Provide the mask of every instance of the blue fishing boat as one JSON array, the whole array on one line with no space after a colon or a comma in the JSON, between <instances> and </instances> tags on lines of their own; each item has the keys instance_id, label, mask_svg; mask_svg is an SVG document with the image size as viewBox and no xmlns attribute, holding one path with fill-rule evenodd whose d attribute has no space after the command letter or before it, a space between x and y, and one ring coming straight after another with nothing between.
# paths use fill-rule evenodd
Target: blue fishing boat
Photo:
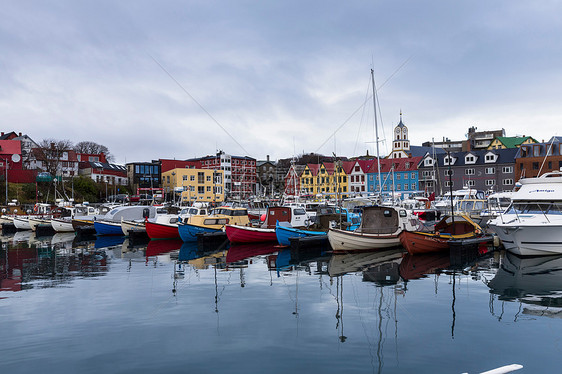
<instances>
[{"instance_id":1,"label":"blue fishing boat","mask_svg":"<svg viewBox=\"0 0 562 374\"><path fill-rule=\"evenodd\" d=\"M123 236L123 232L121 226L121 224L116 222L102 221L94 221L94 227L97 235L116 235Z\"/></svg>"},{"instance_id":2,"label":"blue fishing boat","mask_svg":"<svg viewBox=\"0 0 562 374\"><path fill-rule=\"evenodd\" d=\"M190 242L197 241L197 234L210 233L214 233L223 230L226 224L240 225L244 226L249 224L247 209L243 208L219 207L213 211L213 215L194 215L189 217L187 222L178 222L178 231L181 238L184 242Z\"/></svg>"},{"instance_id":3,"label":"blue fishing boat","mask_svg":"<svg viewBox=\"0 0 562 374\"><path fill-rule=\"evenodd\" d=\"M208 227L185 223L178 223L178 231L181 239L185 242L197 242L197 234L210 233L218 232L223 230L220 228Z\"/></svg>"},{"instance_id":4,"label":"blue fishing boat","mask_svg":"<svg viewBox=\"0 0 562 374\"><path fill-rule=\"evenodd\" d=\"M288 226L283 225L277 222L276 226L275 231L279 244L285 246L289 246L290 244L289 238L293 238L298 237L298 238L307 237L312 237L312 236L320 238L321 236L325 236L327 241L327 233L323 231L315 231L299 229Z\"/></svg>"}]
</instances>

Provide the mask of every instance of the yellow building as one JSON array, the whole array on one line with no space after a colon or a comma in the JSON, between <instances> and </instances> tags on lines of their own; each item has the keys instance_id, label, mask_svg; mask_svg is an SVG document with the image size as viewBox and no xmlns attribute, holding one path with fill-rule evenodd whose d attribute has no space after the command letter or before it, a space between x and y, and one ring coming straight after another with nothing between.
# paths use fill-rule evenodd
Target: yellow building
<instances>
[{"instance_id":1,"label":"yellow building","mask_svg":"<svg viewBox=\"0 0 562 374\"><path fill-rule=\"evenodd\" d=\"M336 170L334 163L325 162L321 164L307 164L300 176L300 181L301 189L304 193L313 194L311 195L326 194L335 195L337 192L341 194L340 197L347 196L348 192L347 187L347 175L341 165Z\"/></svg>"},{"instance_id":2,"label":"yellow building","mask_svg":"<svg viewBox=\"0 0 562 374\"><path fill-rule=\"evenodd\" d=\"M182 203L193 202L224 202L224 172L221 170L203 169L183 168L177 168L162 173L162 185L166 193L172 193L175 199L180 198Z\"/></svg>"},{"instance_id":3,"label":"yellow building","mask_svg":"<svg viewBox=\"0 0 562 374\"><path fill-rule=\"evenodd\" d=\"M498 136L491 142L487 149L489 150L496 149L519 148L523 144L527 144L538 143L535 139L529 136L517 137L500 137Z\"/></svg>"}]
</instances>

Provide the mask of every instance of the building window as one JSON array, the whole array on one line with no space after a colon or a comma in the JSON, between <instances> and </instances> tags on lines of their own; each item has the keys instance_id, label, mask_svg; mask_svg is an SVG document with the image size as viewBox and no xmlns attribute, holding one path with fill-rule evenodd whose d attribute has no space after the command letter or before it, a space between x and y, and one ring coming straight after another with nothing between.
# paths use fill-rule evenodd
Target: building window
<instances>
[{"instance_id":1,"label":"building window","mask_svg":"<svg viewBox=\"0 0 562 374\"><path fill-rule=\"evenodd\" d=\"M495 155L493 154L487 154L485 157L485 162L494 162L495 160Z\"/></svg>"},{"instance_id":2,"label":"building window","mask_svg":"<svg viewBox=\"0 0 562 374\"><path fill-rule=\"evenodd\" d=\"M415 179L416 178L416 174L417 173L413 172L411 174L411 179Z\"/></svg>"},{"instance_id":3,"label":"building window","mask_svg":"<svg viewBox=\"0 0 562 374\"><path fill-rule=\"evenodd\" d=\"M491 179L487 180L485 182L486 187L487 186L493 186L495 184L495 180Z\"/></svg>"},{"instance_id":4,"label":"building window","mask_svg":"<svg viewBox=\"0 0 562 374\"><path fill-rule=\"evenodd\" d=\"M207 177L206 175L206 181L208 182L212 182L212 178L209 174Z\"/></svg>"},{"instance_id":5,"label":"building window","mask_svg":"<svg viewBox=\"0 0 562 374\"><path fill-rule=\"evenodd\" d=\"M513 179L503 179L503 185L513 185Z\"/></svg>"},{"instance_id":6,"label":"building window","mask_svg":"<svg viewBox=\"0 0 562 374\"><path fill-rule=\"evenodd\" d=\"M454 187L454 181L445 181L445 187Z\"/></svg>"},{"instance_id":7,"label":"building window","mask_svg":"<svg viewBox=\"0 0 562 374\"><path fill-rule=\"evenodd\" d=\"M183 181L187 181L187 175L183 175L182 178Z\"/></svg>"},{"instance_id":8,"label":"building window","mask_svg":"<svg viewBox=\"0 0 562 374\"><path fill-rule=\"evenodd\" d=\"M205 181L205 176L204 172L198 172L198 182L199 184L203 184Z\"/></svg>"},{"instance_id":9,"label":"building window","mask_svg":"<svg viewBox=\"0 0 562 374\"><path fill-rule=\"evenodd\" d=\"M426 181L426 185L428 188L432 188L433 186L433 181L428 181L427 183Z\"/></svg>"},{"instance_id":10,"label":"building window","mask_svg":"<svg viewBox=\"0 0 562 374\"><path fill-rule=\"evenodd\" d=\"M503 167L502 168L502 172L505 173L513 173L513 167L511 166L505 166Z\"/></svg>"},{"instance_id":11,"label":"building window","mask_svg":"<svg viewBox=\"0 0 562 374\"><path fill-rule=\"evenodd\" d=\"M473 175L475 174L475 170L472 168L467 168L469 169L465 169L465 175Z\"/></svg>"},{"instance_id":12,"label":"building window","mask_svg":"<svg viewBox=\"0 0 562 374\"><path fill-rule=\"evenodd\" d=\"M539 163L537 162L533 162L532 165L532 169L534 170L538 170L539 168Z\"/></svg>"},{"instance_id":13,"label":"building window","mask_svg":"<svg viewBox=\"0 0 562 374\"><path fill-rule=\"evenodd\" d=\"M411 190L414 191L417 189L416 185L417 184L413 183L411 185Z\"/></svg>"},{"instance_id":14,"label":"building window","mask_svg":"<svg viewBox=\"0 0 562 374\"><path fill-rule=\"evenodd\" d=\"M198 194L204 194L205 192L205 186L198 186Z\"/></svg>"},{"instance_id":15,"label":"building window","mask_svg":"<svg viewBox=\"0 0 562 374\"><path fill-rule=\"evenodd\" d=\"M446 176L450 176L454 175L454 171L452 170L446 169L444 175Z\"/></svg>"},{"instance_id":16,"label":"building window","mask_svg":"<svg viewBox=\"0 0 562 374\"><path fill-rule=\"evenodd\" d=\"M475 161L475 157L472 155L467 155L465 159L465 162L468 163L474 163Z\"/></svg>"},{"instance_id":17,"label":"building window","mask_svg":"<svg viewBox=\"0 0 562 374\"><path fill-rule=\"evenodd\" d=\"M396 180L400 180L401 179L401 175L400 174L396 174Z\"/></svg>"},{"instance_id":18,"label":"building window","mask_svg":"<svg viewBox=\"0 0 562 374\"><path fill-rule=\"evenodd\" d=\"M539 157L540 155L540 147L539 145L535 145L534 147L533 145L533 156L535 157Z\"/></svg>"},{"instance_id":19,"label":"building window","mask_svg":"<svg viewBox=\"0 0 562 374\"><path fill-rule=\"evenodd\" d=\"M495 168L493 167L487 167L489 168L485 168L485 173L488 174L495 174Z\"/></svg>"},{"instance_id":20,"label":"building window","mask_svg":"<svg viewBox=\"0 0 562 374\"><path fill-rule=\"evenodd\" d=\"M473 180L468 180L467 182L467 186L471 187L475 186L475 181Z\"/></svg>"},{"instance_id":21,"label":"building window","mask_svg":"<svg viewBox=\"0 0 562 374\"><path fill-rule=\"evenodd\" d=\"M206 188L207 192L211 192L211 186L206 186Z\"/></svg>"}]
</instances>

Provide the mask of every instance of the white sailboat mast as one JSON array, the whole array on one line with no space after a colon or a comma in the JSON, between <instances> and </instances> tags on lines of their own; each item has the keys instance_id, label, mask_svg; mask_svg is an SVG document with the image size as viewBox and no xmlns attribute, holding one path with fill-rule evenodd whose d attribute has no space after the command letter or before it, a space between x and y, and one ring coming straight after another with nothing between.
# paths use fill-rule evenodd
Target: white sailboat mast
<instances>
[{"instance_id":1,"label":"white sailboat mast","mask_svg":"<svg viewBox=\"0 0 562 374\"><path fill-rule=\"evenodd\" d=\"M383 199L382 198L382 188L381 169L379 149L379 145L378 126L377 120L376 99L376 90L374 76L374 71L372 68L371 71L372 84L373 94L374 113L375 125L375 134L376 140L375 138L377 157L378 174L379 186L379 198Z\"/></svg>"}]
</instances>

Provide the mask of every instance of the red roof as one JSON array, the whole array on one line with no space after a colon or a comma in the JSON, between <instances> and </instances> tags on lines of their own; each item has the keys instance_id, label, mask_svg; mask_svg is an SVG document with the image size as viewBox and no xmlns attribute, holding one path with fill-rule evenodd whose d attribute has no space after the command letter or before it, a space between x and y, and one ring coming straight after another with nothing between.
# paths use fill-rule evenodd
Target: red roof
<instances>
[{"instance_id":1,"label":"red roof","mask_svg":"<svg viewBox=\"0 0 562 374\"><path fill-rule=\"evenodd\" d=\"M386 159L380 159L381 171L382 173L386 173L391 171L394 164L394 171L416 171L418 165L422 158L421 156L417 157L406 158ZM369 169L367 173L378 173L378 166L376 160L375 160ZM405 166L409 163L408 167Z\"/></svg>"},{"instance_id":2,"label":"red roof","mask_svg":"<svg viewBox=\"0 0 562 374\"><path fill-rule=\"evenodd\" d=\"M332 175L334 172L335 168L335 164L332 162L323 162L324 167L329 175Z\"/></svg>"},{"instance_id":3,"label":"red roof","mask_svg":"<svg viewBox=\"0 0 562 374\"><path fill-rule=\"evenodd\" d=\"M320 166L319 164L307 164L307 165L310 170L312 175L314 176L318 175L318 173Z\"/></svg>"},{"instance_id":4,"label":"red roof","mask_svg":"<svg viewBox=\"0 0 562 374\"><path fill-rule=\"evenodd\" d=\"M370 159L368 160L357 160L357 162L361 168L363 172L363 173L367 173L367 172L373 163L376 163L376 159Z\"/></svg>"},{"instance_id":5,"label":"red roof","mask_svg":"<svg viewBox=\"0 0 562 374\"><path fill-rule=\"evenodd\" d=\"M345 173L349 175L352 172L355 165L356 161L343 161L342 166Z\"/></svg>"},{"instance_id":6,"label":"red roof","mask_svg":"<svg viewBox=\"0 0 562 374\"><path fill-rule=\"evenodd\" d=\"M0 140L0 154L5 155L20 154L21 156L21 141L11 140Z\"/></svg>"}]
</instances>

